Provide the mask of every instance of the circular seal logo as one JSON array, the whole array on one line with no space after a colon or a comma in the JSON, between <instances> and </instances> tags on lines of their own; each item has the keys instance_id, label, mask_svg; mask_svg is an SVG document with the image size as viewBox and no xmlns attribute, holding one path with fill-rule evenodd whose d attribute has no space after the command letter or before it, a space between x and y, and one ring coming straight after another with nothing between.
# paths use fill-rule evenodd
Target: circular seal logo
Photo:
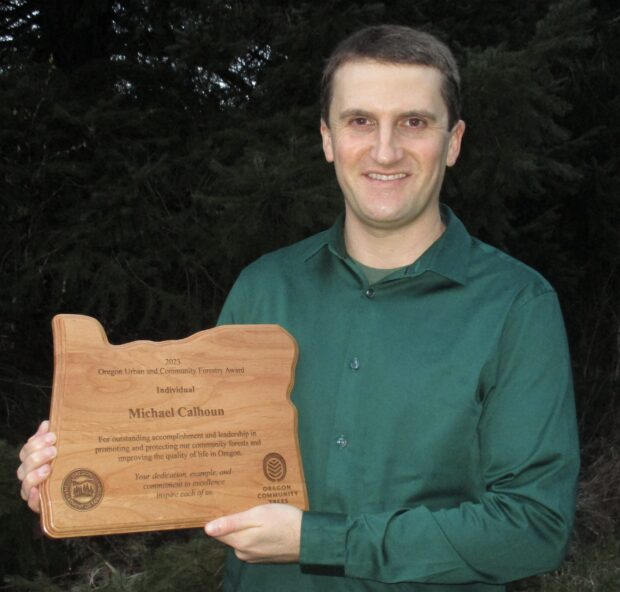
<instances>
[{"instance_id":1,"label":"circular seal logo","mask_svg":"<svg viewBox=\"0 0 620 592\"><path fill-rule=\"evenodd\" d=\"M285 459L280 454L274 453L270 453L264 457L263 464L263 470L267 479L274 482L281 481L285 478L287 470Z\"/></svg>"},{"instance_id":2,"label":"circular seal logo","mask_svg":"<svg viewBox=\"0 0 620 592\"><path fill-rule=\"evenodd\" d=\"M85 469L77 469L68 474L64 479L62 483L62 491L63 497L68 506L79 511L87 511L92 509L99 504L103 496L103 486L99 477L92 471Z\"/></svg>"}]
</instances>

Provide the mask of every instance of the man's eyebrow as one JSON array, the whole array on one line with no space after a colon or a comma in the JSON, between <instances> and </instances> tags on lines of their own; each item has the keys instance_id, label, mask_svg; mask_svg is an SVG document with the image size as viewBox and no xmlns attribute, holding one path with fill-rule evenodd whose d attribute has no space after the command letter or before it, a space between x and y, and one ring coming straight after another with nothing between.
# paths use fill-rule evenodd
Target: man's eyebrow
<instances>
[{"instance_id":1,"label":"man's eyebrow","mask_svg":"<svg viewBox=\"0 0 620 592\"><path fill-rule=\"evenodd\" d=\"M434 122L438 121L438 116L434 113L430 111L424 110L414 110L403 113L400 117L405 118L416 118L425 119Z\"/></svg>"},{"instance_id":2,"label":"man's eyebrow","mask_svg":"<svg viewBox=\"0 0 620 592\"><path fill-rule=\"evenodd\" d=\"M369 112L362 109L352 108L351 109L347 109L338 115L338 119L343 120L348 119L352 117L358 117L371 118L374 116Z\"/></svg>"}]
</instances>

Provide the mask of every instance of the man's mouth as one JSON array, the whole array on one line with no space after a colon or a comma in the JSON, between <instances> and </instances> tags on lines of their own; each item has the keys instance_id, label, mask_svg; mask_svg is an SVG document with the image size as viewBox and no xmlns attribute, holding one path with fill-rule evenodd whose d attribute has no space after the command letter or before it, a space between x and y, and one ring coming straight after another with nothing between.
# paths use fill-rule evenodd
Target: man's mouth
<instances>
[{"instance_id":1,"label":"man's mouth","mask_svg":"<svg viewBox=\"0 0 620 592\"><path fill-rule=\"evenodd\" d=\"M404 173L385 174L375 173L368 173L367 176L373 180L384 181L393 181L405 178L407 175Z\"/></svg>"}]
</instances>

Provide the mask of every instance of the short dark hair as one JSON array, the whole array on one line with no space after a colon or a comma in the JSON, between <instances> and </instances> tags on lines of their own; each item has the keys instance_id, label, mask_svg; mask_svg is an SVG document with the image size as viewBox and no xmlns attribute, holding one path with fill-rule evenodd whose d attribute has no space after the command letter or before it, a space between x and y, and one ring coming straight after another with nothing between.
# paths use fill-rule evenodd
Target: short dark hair
<instances>
[{"instance_id":1,"label":"short dark hair","mask_svg":"<svg viewBox=\"0 0 620 592\"><path fill-rule=\"evenodd\" d=\"M410 27L394 25L381 25L363 28L342 41L335 49L328 60L324 69L321 86L321 116L329 126L329 110L332 98L333 79L336 71L347 62L366 59L385 63L422 65L436 68L443 74L441 93L448 111L450 130L460 118L460 77L456 60L448 47L433 35Z\"/></svg>"}]
</instances>

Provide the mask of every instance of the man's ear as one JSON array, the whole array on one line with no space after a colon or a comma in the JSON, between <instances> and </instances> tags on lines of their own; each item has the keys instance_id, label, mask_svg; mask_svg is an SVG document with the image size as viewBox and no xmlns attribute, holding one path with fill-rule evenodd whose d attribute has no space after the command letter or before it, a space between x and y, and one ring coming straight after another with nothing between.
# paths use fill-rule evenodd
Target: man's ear
<instances>
[{"instance_id":1,"label":"man's ear","mask_svg":"<svg viewBox=\"0 0 620 592\"><path fill-rule=\"evenodd\" d=\"M462 138L464 134L466 126L464 120L459 120L455 125L450 133L451 135L449 142L448 151L446 159L446 165L449 167L453 166L456 162L460 153Z\"/></svg>"},{"instance_id":2,"label":"man's ear","mask_svg":"<svg viewBox=\"0 0 620 592\"><path fill-rule=\"evenodd\" d=\"M329 127L323 118L321 118L320 127L320 131L322 138L322 145L325 157L328 162L334 162L334 155L331 132Z\"/></svg>"}]
</instances>

